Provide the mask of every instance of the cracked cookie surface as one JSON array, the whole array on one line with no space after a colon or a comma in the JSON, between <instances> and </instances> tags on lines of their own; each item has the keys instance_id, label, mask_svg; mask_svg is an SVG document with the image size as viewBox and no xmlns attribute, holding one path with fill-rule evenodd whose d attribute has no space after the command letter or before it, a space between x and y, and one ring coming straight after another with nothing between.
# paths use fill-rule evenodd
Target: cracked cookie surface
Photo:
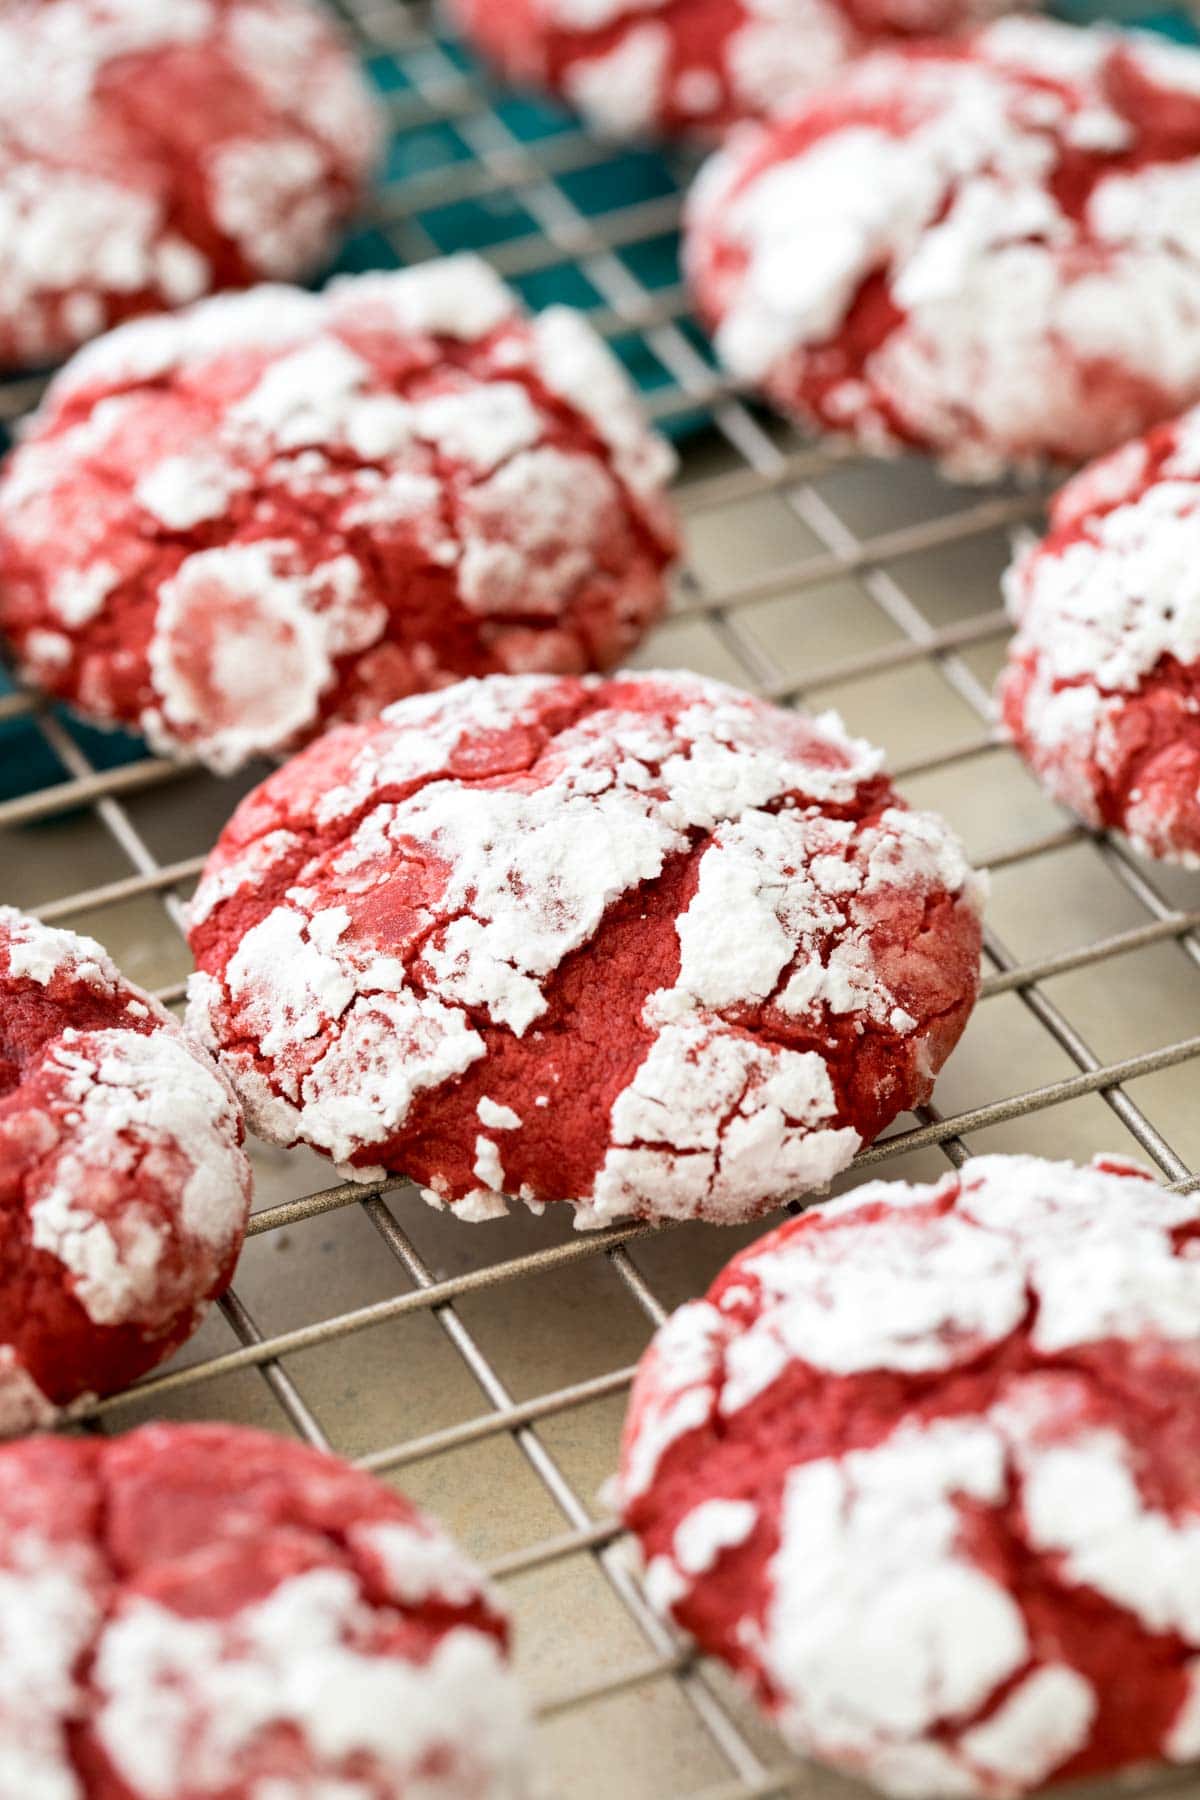
<instances>
[{"instance_id":1,"label":"cracked cookie surface","mask_svg":"<svg viewBox=\"0 0 1200 1800\"><path fill-rule=\"evenodd\" d=\"M727 369L785 411L879 454L914 448L935 455L954 477L976 480L1085 460L1119 444L1200 397L1200 254L1189 221L1200 204L1200 51L1151 36L1014 18L986 27L961 42L880 51L774 121L738 134L703 170L689 200L686 257L693 291Z\"/></svg>"},{"instance_id":2,"label":"cracked cookie surface","mask_svg":"<svg viewBox=\"0 0 1200 1800\"><path fill-rule=\"evenodd\" d=\"M3 1218L3 1253L0 1257L0 1433L14 1433L52 1422L59 1408L80 1397L121 1389L176 1350L198 1325L209 1302L227 1286L244 1236L251 1184L240 1113L229 1086L209 1057L152 998L124 979L98 943L0 907L0 1212Z\"/></svg>"},{"instance_id":3,"label":"cracked cookie surface","mask_svg":"<svg viewBox=\"0 0 1200 1800\"><path fill-rule=\"evenodd\" d=\"M1050 793L1095 827L1121 829L1143 854L1200 868L1200 453L1200 412L1192 411L1085 469L1055 497L1047 536L1023 548L1006 576L1006 597L1017 628L998 693L1004 720L1017 745Z\"/></svg>"},{"instance_id":4,"label":"cracked cookie surface","mask_svg":"<svg viewBox=\"0 0 1200 1800\"><path fill-rule=\"evenodd\" d=\"M943 822L903 808L870 745L848 738L835 717L805 718L689 674L665 673L607 678L494 677L393 706L377 722L328 734L244 801L211 856L190 914L197 968L188 1017L234 1082L253 1128L278 1143L307 1142L362 1179L388 1169L413 1176L431 1200L473 1220L503 1213L507 1193L533 1204L572 1199L582 1226L630 1216L743 1220L826 1183L895 1115L921 1100L962 1030L978 989L980 887Z\"/></svg>"},{"instance_id":5,"label":"cracked cookie surface","mask_svg":"<svg viewBox=\"0 0 1200 1800\"><path fill-rule=\"evenodd\" d=\"M395 1492L330 1456L267 1434L225 1426L156 1424L115 1439L35 1438L0 1450L0 1784L7 1795L69 1800L408 1800L525 1800L525 1716L507 1668L508 1621L479 1572L437 1527Z\"/></svg>"},{"instance_id":6,"label":"cracked cookie surface","mask_svg":"<svg viewBox=\"0 0 1200 1800\"><path fill-rule=\"evenodd\" d=\"M852 58L882 41L947 34L1006 9L1002 0L508 0L501 6L482 0L452 0L463 33L512 81L549 90L575 106L595 128L615 138L649 133L718 135L742 120L773 115L835 76Z\"/></svg>"},{"instance_id":7,"label":"cracked cookie surface","mask_svg":"<svg viewBox=\"0 0 1200 1800\"><path fill-rule=\"evenodd\" d=\"M1200 1756L1200 1197L1163 1191L1143 1169L1111 1157L1083 1169L1024 1156L973 1159L935 1186L872 1183L784 1225L735 1257L703 1299L683 1307L660 1331L639 1369L625 1431L618 1496L626 1521L642 1543L651 1598L745 1680L795 1747L898 1796L1010 1797L1054 1782Z\"/></svg>"},{"instance_id":8,"label":"cracked cookie surface","mask_svg":"<svg viewBox=\"0 0 1200 1800\"><path fill-rule=\"evenodd\" d=\"M314 271L332 250L339 227L355 208L381 139L379 118L351 56L320 12L302 0L5 0L0 27L0 368L50 362L126 317L180 306L220 287L243 287L264 278L295 279Z\"/></svg>"},{"instance_id":9,"label":"cracked cookie surface","mask_svg":"<svg viewBox=\"0 0 1200 1800\"><path fill-rule=\"evenodd\" d=\"M556 307L531 320L485 263L463 256L392 274L339 280L321 295L272 286L213 300L170 318L137 321L86 349L60 375L0 485L0 623L27 679L97 721L140 729L160 752L230 771L254 756L290 748L329 723L368 717L399 697L491 671L579 672L616 663L660 615L677 536L664 488L674 466L667 444L650 431L621 368L579 313Z\"/></svg>"}]
</instances>

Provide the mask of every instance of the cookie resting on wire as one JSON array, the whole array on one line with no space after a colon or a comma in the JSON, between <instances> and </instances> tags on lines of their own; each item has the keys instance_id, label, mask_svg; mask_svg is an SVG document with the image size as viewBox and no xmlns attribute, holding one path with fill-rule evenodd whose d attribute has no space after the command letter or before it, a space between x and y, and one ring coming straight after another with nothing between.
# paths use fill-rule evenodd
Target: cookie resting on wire
<instances>
[{"instance_id":1,"label":"cookie resting on wire","mask_svg":"<svg viewBox=\"0 0 1200 1800\"><path fill-rule=\"evenodd\" d=\"M1200 51L1147 35L1011 18L959 43L880 52L769 125L740 132L703 170L689 204L685 254L694 293L726 368L788 413L878 453L910 448L932 452L954 476L976 479L1099 455L1200 397L1200 267L1182 225L1200 207Z\"/></svg>"},{"instance_id":2,"label":"cookie resting on wire","mask_svg":"<svg viewBox=\"0 0 1200 1800\"><path fill-rule=\"evenodd\" d=\"M952 32L1008 9L1004 0L598 0L504 0L451 0L451 9L468 39L509 81L543 89L575 105L595 129L614 137L677 133L714 135L745 119L771 115L822 86L856 56L878 42Z\"/></svg>"},{"instance_id":3,"label":"cookie resting on wire","mask_svg":"<svg viewBox=\"0 0 1200 1800\"><path fill-rule=\"evenodd\" d=\"M97 943L0 907L0 1195L5 1251L0 1281L0 1435L49 1424L70 1401L122 1388L178 1348L197 1326L209 1301L227 1286L243 1239L251 1188L241 1117L228 1084L203 1051L152 998L123 978Z\"/></svg>"},{"instance_id":4,"label":"cookie resting on wire","mask_svg":"<svg viewBox=\"0 0 1200 1800\"><path fill-rule=\"evenodd\" d=\"M645 1554L647 1591L701 1646L737 1669L796 1748L907 1800L999 1800L1055 1782L1200 1756L1200 1199L1165 1191L1137 1166L1106 1158L1084 1169L1020 1156L975 1159L934 1186L874 1183L788 1223L736 1256L703 1299L682 1308L659 1332L636 1378L622 1451L618 1501Z\"/></svg>"},{"instance_id":5,"label":"cookie resting on wire","mask_svg":"<svg viewBox=\"0 0 1200 1800\"><path fill-rule=\"evenodd\" d=\"M480 1574L434 1524L394 1491L330 1456L284 1439L227 1426L155 1424L118 1438L36 1438L0 1450L0 1791L16 1800L382 1800L526 1800L525 1714L507 1667L508 1623Z\"/></svg>"},{"instance_id":6,"label":"cookie resting on wire","mask_svg":"<svg viewBox=\"0 0 1200 1800\"><path fill-rule=\"evenodd\" d=\"M495 678L398 704L373 723L328 734L244 800L210 858L192 908L189 934L200 972L191 980L189 1020L229 1073L255 1131L280 1144L308 1143L360 1180L400 1171L467 1220L502 1215L507 1193L531 1204L574 1200L578 1225L594 1228L626 1216L741 1221L826 1184L897 1114L921 1101L962 1030L978 990L979 885L943 822L903 808L870 745L848 738L833 715L811 720L689 674Z\"/></svg>"},{"instance_id":7,"label":"cookie resting on wire","mask_svg":"<svg viewBox=\"0 0 1200 1800\"><path fill-rule=\"evenodd\" d=\"M1094 827L1122 829L1143 854L1200 868L1200 410L1165 425L1084 470L1055 498L1048 535L1022 549L1006 580L1007 597L1017 628L998 691L1004 720L1018 746L1051 794Z\"/></svg>"},{"instance_id":8,"label":"cookie resting on wire","mask_svg":"<svg viewBox=\"0 0 1200 1800\"><path fill-rule=\"evenodd\" d=\"M618 662L660 613L677 537L664 489L674 465L669 447L649 430L621 368L579 313L556 307L531 320L484 262L464 256L397 273L340 280L322 294L270 287L208 301L179 315L135 322L82 351L58 378L0 484L0 624L26 678L97 722L142 730L158 751L228 771L254 756L289 748L334 721L365 718L401 696L493 670L577 672Z\"/></svg>"},{"instance_id":9,"label":"cookie resting on wire","mask_svg":"<svg viewBox=\"0 0 1200 1800\"><path fill-rule=\"evenodd\" d=\"M216 289L312 272L331 254L340 226L357 207L381 140L380 120L351 56L321 11L302 0L5 0L0 18L0 369L49 362L128 316L180 306Z\"/></svg>"}]
</instances>

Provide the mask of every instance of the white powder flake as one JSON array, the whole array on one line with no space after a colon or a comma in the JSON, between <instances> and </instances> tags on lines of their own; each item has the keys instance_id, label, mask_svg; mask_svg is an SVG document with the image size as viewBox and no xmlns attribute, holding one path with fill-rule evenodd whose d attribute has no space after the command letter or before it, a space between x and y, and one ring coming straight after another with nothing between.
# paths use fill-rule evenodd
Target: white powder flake
<instances>
[{"instance_id":1,"label":"white powder flake","mask_svg":"<svg viewBox=\"0 0 1200 1800\"><path fill-rule=\"evenodd\" d=\"M678 1308L667 1320L653 1340L639 1380L645 1399L637 1415L637 1430L625 1436L617 1502L624 1505L649 1491L665 1453L688 1432L701 1428L712 1416L723 1357L733 1336L718 1310L707 1301L695 1301Z\"/></svg>"},{"instance_id":2,"label":"white powder flake","mask_svg":"<svg viewBox=\"0 0 1200 1800\"><path fill-rule=\"evenodd\" d=\"M834 1201L821 1216L834 1222L827 1231L814 1233L803 1255L768 1249L745 1265L765 1296L763 1315L731 1351L731 1372L736 1376L764 1353L773 1361L771 1342L776 1339L786 1354L838 1375L882 1367L913 1373L950 1369L1018 1327L1026 1308L1024 1273L1007 1238L983 1231L956 1211L938 1219L917 1210L895 1219L885 1233L857 1220L858 1206ZM739 1405L751 1397L739 1388Z\"/></svg>"},{"instance_id":3,"label":"white powder flake","mask_svg":"<svg viewBox=\"0 0 1200 1800\"><path fill-rule=\"evenodd\" d=\"M1150 487L1139 499L1096 517L1087 536L1072 542L1056 555L1041 556L1036 546L1010 575L1010 605L1022 632L1017 646L1037 649L1040 689L1030 704L1030 728L1036 732L1040 707L1051 702L1056 684L1082 680L1100 691L1133 693L1165 656L1189 665L1200 658L1200 575L1197 571L1197 547L1200 543L1200 493L1192 482L1166 480Z\"/></svg>"},{"instance_id":4,"label":"white powder flake","mask_svg":"<svg viewBox=\"0 0 1200 1800\"><path fill-rule=\"evenodd\" d=\"M565 604L595 577L594 548L626 532L620 490L604 466L590 457L544 448L527 450L463 496L458 515L462 546L460 589L464 606L483 617L539 615L549 620L562 615Z\"/></svg>"},{"instance_id":5,"label":"white powder flake","mask_svg":"<svg viewBox=\"0 0 1200 1800\"><path fill-rule=\"evenodd\" d=\"M450 1538L424 1521L419 1525L382 1522L353 1528L349 1536L355 1550L364 1549L381 1563L386 1577L389 1596L403 1606L416 1608L429 1603L465 1608L485 1599L499 1610L499 1603L477 1568Z\"/></svg>"},{"instance_id":6,"label":"white powder flake","mask_svg":"<svg viewBox=\"0 0 1200 1800\"><path fill-rule=\"evenodd\" d=\"M855 35L842 8L828 0L789 0L782 6L767 0L757 0L745 9L752 15L731 35L724 53L730 88L744 113L767 115L782 111L801 94L817 90L843 66L856 47Z\"/></svg>"},{"instance_id":7,"label":"white powder flake","mask_svg":"<svg viewBox=\"0 0 1200 1800\"><path fill-rule=\"evenodd\" d=\"M227 463L218 459L206 460L201 457L171 457L153 467L139 483L136 492L137 502L158 521L170 530L187 532L203 521L223 516L234 494L248 483L248 478Z\"/></svg>"},{"instance_id":8,"label":"white powder flake","mask_svg":"<svg viewBox=\"0 0 1200 1800\"><path fill-rule=\"evenodd\" d=\"M282 745L312 721L321 694L332 679L339 616L336 609L322 610L314 602L323 585L324 570L287 573L296 560L292 544L265 542L196 552L161 587L148 661L160 700L143 714L142 724L148 736L168 749L183 739L217 768L227 772L253 755Z\"/></svg>"},{"instance_id":9,"label":"white powder flake","mask_svg":"<svg viewBox=\"0 0 1200 1800\"><path fill-rule=\"evenodd\" d=\"M772 1604L764 1634L764 1665L784 1696L780 1718L785 1731L840 1758L870 1760L882 1742L922 1737L943 1718L971 1713L1028 1659L1029 1643L1020 1608L1002 1587L958 1552L959 1497L996 1503L1005 1492L1003 1442L985 1423L942 1421L924 1429L901 1430L878 1449L802 1464L788 1476L784 1490L780 1548L771 1564Z\"/></svg>"},{"instance_id":10,"label":"white powder flake","mask_svg":"<svg viewBox=\"0 0 1200 1800\"><path fill-rule=\"evenodd\" d=\"M1134 1449L1115 1431L1084 1432L1056 1444L1042 1420L1050 1376L1032 1391L1032 1428L1026 1435L1025 1398L1019 1385L1004 1407L1004 1420L1016 1445L1015 1458L1022 1477L1023 1508L1029 1539L1036 1548L1060 1558L1062 1569L1071 1582L1098 1592L1135 1617L1151 1633L1175 1632L1190 1644L1200 1644L1200 1523L1193 1519L1178 1521L1144 1504L1134 1475Z\"/></svg>"},{"instance_id":11,"label":"white powder flake","mask_svg":"<svg viewBox=\"0 0 1200 1800\"><path fill-rule=\"evenodd\" d=\"M94 939L43 924L11 907L0 907L0 930L10 978L31 980L46 988L58 974L92 988L99 993L115 996L122 979L107 953Z\"/></svg>"},{"instance_id":12,"label":"white powder flake","mask_svg":"<svg viewBox=\"0 0 1200 1800\"><path fill-rule=\"evenodd\" d=\"M826 1066L819 1054L770 1048L738 1033L698 1021L663 1027L632 1082L615 1100L612 1113L613 1148L609 1149L589 1206L577 1213L577 1223L588 1228L608 1224L651 1198L658 1216L732 1221L743 1215L748 1192L762 1209L795 1193L824 1187L851 1160L861 1141L854 1129L831 1125L837 1106Z\"/></svg>"},{"instance_id":13,"label":"white powder flake","mask_svg":"<svg viewBox=\"0 0 1200 1800\"><path fill-rule=\"evenodd\" d=\"M962 1749L970 1765L1005 1782L1037 1786L1086 1742L1098 1707L1092 1686L1074 1670L1064 1665L1047 1665L1023 1680L988 1720L962 1735Z\"/></svg>"},{"instance_id":14,"label":"white powder flake","mask_svg":"<svg viewBox=\"0 0 1200 1800\"><path fill-rule=\"evenodd\" d=\"M681 1573L687 1576L703 1574L716 1564L724 1550L739 1546L750 1536L758 1520L758 1511L753 1502L717 1499L703 1502L687 1514L676 1530L674 1542L674 1559Z\"/></svg>"},{"instance_id":15,"label":"white powder flake","mask_svg":"<svg viewBox=\"0 0 1200 1800\"><path fill-rule=\"evenodd\" d=\"M425 400L413 409L413 434L435 446L443 456L451 457L484 475L536 444L544 431L544 421L524 387L514 383L493 382L481 392L474 389Z\"/></svg>"},{"instance_id":16,"label":"white powder flake","mask_svg":"<svg viewBox=\"0 0 1200 1800\"><path fill-rule=\"evenodd\" d=\"M493 1129L508 1130L518 1129L522 1122L520 1116L510 1107L498 1104L485 1096L478 1103L476 1111L481 1123Z\"/></svg>"},{"instance_id":17,"label":"white powder flake","mask_svg":"<svg viewBox=\"0 0 1200 1800\"><path fill-rule=\"evenodd\" d=\"M18 1359L12 1345L0 1345L0 1437L9 1438L47 1429L59 1421L59 1410L45 1395ZM0 1750L0 1771L3 1770L3 1754Z\"/></svg>"},{"instance_id":18,"label":"white powder flake","mask_svg":"<svg viewBox=\"0 0 1200 1800\"><path fill-rule=\"evenodd\" d=\"M417 1093L453 1079L484 1054L483 1042L458 1011L433 998L417 999L406 995L374 994L360 996L344 1015L336 1042L314 1065L301 1086L303 1134L342 1164L361 1146L384 1139L401 1127Z\"/></svg>"},{"instance_id":19,"label":"white powder flake","mask_svg":"<svg viewBox=\"0 0 1200 1800\"><path fill-rule=\"evenodd\" d=\"M52 596L52 610L65 625L77 626L85 623L99 613L108 597L120 581L120 571L110 564L98 562L85 569L68 570L56 581Z\"/></svg>"},{"instance_id":20,"label":"white powder flake","mask_svg":"<svg viewBox=\"0 0 1200 1800\"><path fill-rule=\"evenodd\" d=\"M566 78L567 97L602 131L615 136L636 136L651 129L661 109L671 50L671 37L665 25L650 22L627 33L607 54L577 59L569 68Z\"/></svg>"}]
</instances>

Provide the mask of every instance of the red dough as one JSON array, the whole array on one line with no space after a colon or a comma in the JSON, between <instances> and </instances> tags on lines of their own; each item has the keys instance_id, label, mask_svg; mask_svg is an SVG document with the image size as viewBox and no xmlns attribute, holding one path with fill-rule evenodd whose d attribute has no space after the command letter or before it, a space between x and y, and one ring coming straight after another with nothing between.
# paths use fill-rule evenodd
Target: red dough
<instances>
[{"instance_id":1,"label":"red dough","mask_svg":"<svg viewBox=\"0 0 1200 1800\"><path fill-rule=\"evenodd\" d=\"M342 220L356 207L380 138L375 109L345 48L308 0L4 0L0 22L0 367L49 361L132 314L178 306L214 289L302 275L325 260Z\"/></svg>"},{"instance_id":2,"label":"red dough","mask_svg":"<svg viewBox=\"0 0 1200 1800\"><path fill-rule=\"evenodd\" d=\"M708 1292L664 1325L637 1376L623 1447L619 1501L646 1554L648 1590L701 1644L742 1673L794 1746L901 1797L1002 1796L1149 1762L1200 1758L1200 1196L1167 1193L1134 1165L1108 1158L1088 1168L999 1155L975 1160L933 1187L876 1183L786 1224L736 1257Z\"/></svg>"},{"instance_id":3,"label":"red dough","mask_svg":"<svg viewBox=\"0 0 1200 1800\"><path fill-rule=\"evenodd\" d=\"M621 369L579 314L557 307L529 320L487 265L466 256L399 273L341 281L321 296L275 287L211 301L178 316L135 322L81 353L59 377L0 487L0 620L28 678L95 720L140 728L158 750L226 769L302 740L328 722L369 717L397 697L490 670L579 671L616 662L659 614L676 535L663 490L674 459L647 426Z\"/></svg>"},{"instance_id":4,"label":"red dough","mask_svg":"<svg viewBox=\"0 0 1200 1800\"><path fill-rule=\"evenodd\" d=\"M329 1456L281 1439L232 1427L155 1425L109 1441L38 1438L0 1450L0 1790L16 1800L407 1800L521 1800L526 1794L523 1712L506 1667L507 1623L479 1573L440 1531L398 1494Z\"/></svg>"},{"instance_id":5,"label":"red dough","mask_svg":"<svg viewBox=\"0 0 1200 1800\"><path fill-rule=\"evenodd\" d=\"M834 715L809 720L688 674L610 679L493 678L394 706L377 722L327 735L244 800L210 858L190 914L196 964L189 1017L229 1074L257 1131L280 1144L309 1143L359 1179L399 1170L469 1220L502 1214L509 1193L531 1204L573 1199L583 1227L631 1215L741 1221L828 1182L893 1116L923 1099L964 1025L978 989L979 886L942 821L903 809L870 745L847 738Z\"/></svg>"},{"instance_id":6,"label":"red dough","mask_svg":"<svg viewBox=\"0 0 1200 1800\"><path fill-rule=\"evenodd\" d=\"M123 979L98 944L0 907L0 1212L4 1245L0 1271L0 1433L9 1434L52 1422L58 1408L79 1397L121 1389L179 1347L198 1325L208 1302L228 1285L243 1237L251 1187L241 1118L228 1086L207 1056L150 997Z\"/></svg>"},{"instance_id":7,"label":"red dough","mask_svg":"<svg viewBox=\"0 0 1200 1800\"><path fill-rule=\"evenodd\" d=\"M1200 410L1160 428L1083 471L1056 497L1047 537L1023 550L1006 578L1007 597L1018 628L999 690L1004 719L1016 742L1050 792L1093 826L1123 829L1143 854L1200 867L1200 549Z\"/></svg>"},{"instance_id":8,"label":"red dough","mask_svg":"<svg viewBox=\"0 0 1200 1800\"><path fill-rule=\"evenodd\" d=\"M930 45L874 55L772 124L739 133L702 173L689 202L686 256L695 295L730 373L790 413L879 453L907 447L930 451L955 475L975 480L1046 463L1073 463L1113 447L1200 396L1200 265L1179 238L1179 221L1200 204L1200 52L1150 36L1011 18L977 33L963 45Z\"/></svg>"},{"instance_id":9,"label":"red dough","mask_svg":"<svg viewBox=\"0 0 1200 1800\"><path fill-rule=\"evenodd\" d=\"M647 132L716 134L743 119L770 115L821 86L864 49L881 40L940 34L1006 10L1003 0L598 0L451 0L464 33L511 81L543 87L575 104L599 130L619 137Z\"/></svg>"}]
</instances>

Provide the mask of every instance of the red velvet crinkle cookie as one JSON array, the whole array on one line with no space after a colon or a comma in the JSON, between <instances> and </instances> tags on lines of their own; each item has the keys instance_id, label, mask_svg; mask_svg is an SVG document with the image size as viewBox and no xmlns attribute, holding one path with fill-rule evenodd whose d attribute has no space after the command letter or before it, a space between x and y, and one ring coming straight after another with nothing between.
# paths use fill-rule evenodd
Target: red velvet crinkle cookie
<instances>
[{"instance_id":1,"label":"red velvet crinkle cookie","mask_svg":"<svg viewBox=\"0 0 1200 1800\"><path fill-rule=\"evenodd\" d=\"M0 620L27 678L98 721L142 729L157 749L228 771L254 755L290 747L330 722L366 718L401 696L493 670L576 672L617 662L660 613L677 536L663 489L674 465L669 447L649 430L621 369L579 313L556 307L531 320L485 263L466 256L399 273L343 280L321 295L273 287L213 300L177 316L135 322L82 352L60 376L0 486Z\"/></svg>"},{"instance_id":2,"label":"red velvet crinkle cookie","mask_svg":"<svg viewBox=\"0 0 1200 1800\"><path fill-rule=\"evenodd\" d=\"M279 1438L226 1426L157 1424L112 1440L37 1438L0 1450L0 1786L15 1800L304 1800L523 1800L527 1793L524 1711L507 1668L508 1623L478 1571L435 1525L395 1492L327 1455Z\"/></svg>"},{"instance_id":3,"label":"red velvet crinkle cookie","mask_svg":"<svg viewBox=\"0 0 1200 1800\"><path fill-rule=\"evenodd\" d=\"M656 1601L750 1684L795 1748L910 1799L1012 1796L1051 1782L1200 1754L1200 1196L1165 1192L1139 1167L1110 1157L1083 1169L1026 1157L981 1157L932 1187L875 1183L788 1223L735 1257L704 1299L684 1307L661 1329L637 1376L623 1447L618 1498L647 1558L647 1586Z\"/></svg>"},{"instance_id":4,"label":"red velvet crinkle cookie","mask_svg":"<svg viewBox=\"0 0 1200 1800\"><path fill-rule=\"evenodd\" d=\"M376 111L346 49L308 0L4 0L0 22L0 367L47 362L132 314L179 306L217 288L302 275L326 259L340 224L356 206L380 139Z\"/></svg>"},{"instance_id":5,"label":"red velvet crinkle cookie","mask_svg":"<svg viewBox=\"0 0 1200 1800\"><path fill-rule=\"evenodd\" d=\"M974 479L1105 452L1200 396L1200 264L1181 242L1179 221L1200 204L1200 52L1148 36L1013 18L980 31L961 46L929 45L870 56L828 90L766 127L746 129L703 170L690 202L686 255L693 287L725 365L739 380L762 389L781 409L880 453L907 447L930 451L956 476Z\"/></svg>"},{"instance_id":6,"label":"red velvet crinkle cookie","mask_svg":"<svg viewBox=\"0 0 1200 1800\"><path fill-rule=\"evenodd\" d=\"M543 88L568 100L599 130L615 137L651 133L717 133L746 118L769 116L823 85L856 55L881 40L947 33L1008 9L1003 0L504 0L452 0L452 9L467 36L511 81Z\"/></svg>"},{"instance_id":7,"label":"red velvet crinkle cookie","mask_svg":"<svg viewBox=\"0 0 1200 1800\"><path fill-rule=\"evenodd\" d=\"M688 674L585 679L493 678L396 705L376 722L327 735L244 800L210 858L191 913L193 1027L218 1055L260 1134L281 1144L308 1143L360 1179L398 1170L471 1221L504 1213L506 1193L531 1204L573 1199L580 1227L628 1216L744 1220L827 1182L896 1114L921 1100L962 1030L978 990L979 887L949 829L933 815L908 812L881 773L880 753L845 735L836 717L805 718Z\"/></svg>"},{"instance_id":8,"label":"red velvet crinkle cookie","mask_svg":"<svg viewBox=\"0 0 1200 1800\"><path fill-rule=\"evenodd\" d=\"M9 1434L52 1422L58 1409L81 1396L119 1390L179 1347L197 1326L208 1302L228 1284L242 1242L250 1197L250 1168L242 1150L243 1122L228 1085L208 1056L151 997L124 980L98 943L47 927L11 908L0 908L0 1205L5 1252L0 1273L0 1433Z\"/></svg>"},{"instance_id":9,"label":"red velvet crinkle cookie","mask_svg":"<svg viewBox=\"0 0 1200 1800\"><path fill-rule=\"evenodd\" d=\"M1055 499L1048 536L1022 550L1006 580L1007 599L1018 628L999 690L1004 720L1021 750L1051 793L1093 826L1122 829L1144 855L1200 866L1200 414L1198 409L1084 470Z\"/></svg>"}]
</instances>

